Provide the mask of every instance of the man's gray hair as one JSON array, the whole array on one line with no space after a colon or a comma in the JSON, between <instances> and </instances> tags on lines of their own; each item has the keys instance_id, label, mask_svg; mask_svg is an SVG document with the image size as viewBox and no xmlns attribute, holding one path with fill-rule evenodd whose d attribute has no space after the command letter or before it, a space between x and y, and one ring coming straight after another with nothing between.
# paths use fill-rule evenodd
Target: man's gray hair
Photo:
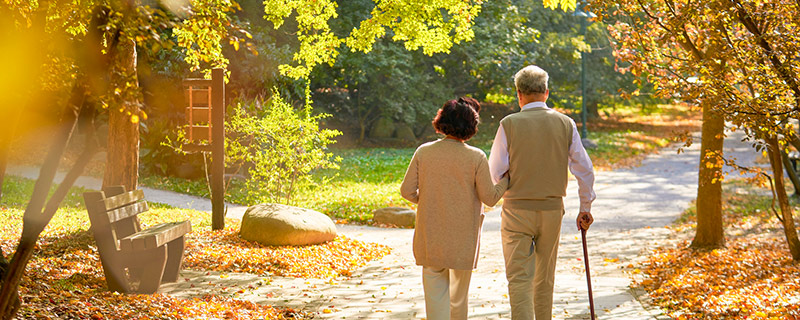
<instances>
[{"instance_id":1,"label":"man's gray hair","mask_svg":"<svg viewBox=\"0 0 800 320\"><path fill-rule=\"evenodd\" d=\"M549 77L547 72L538 66L533 65L529 65L517 72L514 77L515 87L522 93L527 95L530 94L538 94L545 93L548 89L548 81Z\"/></svg>"}]
</instances>

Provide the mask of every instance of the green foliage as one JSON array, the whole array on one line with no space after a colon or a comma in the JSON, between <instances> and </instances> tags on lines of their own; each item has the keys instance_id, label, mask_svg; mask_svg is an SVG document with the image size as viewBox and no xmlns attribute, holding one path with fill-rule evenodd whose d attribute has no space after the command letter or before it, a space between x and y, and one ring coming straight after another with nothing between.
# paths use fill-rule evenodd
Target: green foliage
<instances>
[{"instance_id":1,"label":"green foliage","mask_svg":"<svg viewBox=\"0 0 800 320\"><path fill-rule=\"evenodd\" d=\"M331 168L338 169L338 158L334 158L327 150L328 145L333 143L332 137L340 135L337 130L320 129L318 121L328 115L311 115L309 109L296 110L276 93L266 102L256 100L248 103L240 102L234 109L234 115L227 121L226 160L230 166L246 168L248 177L246 182L247 194L245 201L249 204L268 202L291 203L297 190L306 188L314 184L311 175L314 170Z\"/></svg>"},{"instance_id":2,"label":"green foliage","mask_svg":"<svg viewBox=\"0 0 800 320\"><path fill-rule=\"evenodd\" d=\"M231 12L239 8L237 4L230 0L193 0L192 14L172 30L178 45L185 49L185 60L191 67L192 71L199 70L204 63L212 67L225 67L229 61L222 53L222 46L228 33ZM229 42L238 49L239 45L238 39L232 37ZM245 30L240 30L242 34L251 38L250 34Z\"/></svg>"},{"instance_id":3,"label":"green foliage","mask_svg":"<svg viewBox=\"0 0 800 320\"><path fill-rule=\"evenodd\" d=\"M352 31L346 36L336 35L329 24L330 20L338 17L337 2L333 0L264 0L265 18L271 21L279 29L294 12L299 46L294 55L293 60L300 65L281 65L281 72L296 79L307 78L315 66L322 64L332 65L338 56L340 45L345 44L353 51L370 52L376 40L387 34L387 29L393 33L392 40L405 42L405 47L410 50L422 48L424 53L428 55L439 52L447 52L452 45L472 38L473 34L471 28L480 9L481 0L443 0L434 2L418 0L394 1L378 1L369 13L369 17L350 27Z\"/></svg>"},{"instance_id":4,"label":"green foliage","mask_svg":"<svg viewBox=\"0 0 800 320\"><path fill-rule=\"evenodd\" d=\"M444 101L453 97L452 89L447 87L443 76L434 72L431 59L426 59L421 53L404 50L399 44L386 41L378 41L373 47L373 52L366 54L359 52L344 52L333 66L318 68L313 77L314 98L320 107L336 115L337 119L360 130L359 141L364 138L363 134L380 118L386 118L412 126L417 135L430 126L430 120Z\"/></svg>"},{"instance_id":5,"label":"green foliage","mask_svg":"<svg viewBox=\"0 0 800 320\"><path fill-rule=\"evenodd\" d=\"M560 7L566 12L573 11L576 9L576 5L577 5L575 0L543 0L543 2L544 6L550 9L554 10Z\"/></svg>"},{"instance_id":6,"label":"green foliage","mask_svg":"<svg viewBox=\"0 0 800 320\"><path fill-rule=\"evenodd\" d=\"M500 93L491 93L491 92L486 94L485 100L491 102L499 104L507 105L511 103L516 99L514 96L506 94Z\"/></svg>"},{"instance_id":7,"label":"green foliage","mask_svg":"<svg viewBox=\"0 0 800 320\"><path fill-rule=\"evenodd\" d=\"M435 111L445 100L464 95L472 96L480 100L511 105L516 99L512 76L523 65L536 64L551 72L551 105L569 110L581 106L580 85L581 52L593 49L591 53L587 53L587 102L592 114L597 114L597 108L612 108L620 103L619 92L636 92L646 98L649 91L634 84L635 75L618 73L603 23L595 23L589 26L585 38L581 32L580 19L571 12L548 10L542 3L520 0L498 0L483 3L480 14L475 20L473 40L452 46L447 54L429 56L401 49L400 44L386 40L375 42L372 53L343 52L332 66L323 66L313 73L311 86L318 105L336 116L337 120L360 132L358 140L382 117L411 125L418 137L424 137ZM358 21L368 18L371 1L360 0L339 3L341 15L330 25L334 32L340 32Z\"/></svg>"}]
</instances>

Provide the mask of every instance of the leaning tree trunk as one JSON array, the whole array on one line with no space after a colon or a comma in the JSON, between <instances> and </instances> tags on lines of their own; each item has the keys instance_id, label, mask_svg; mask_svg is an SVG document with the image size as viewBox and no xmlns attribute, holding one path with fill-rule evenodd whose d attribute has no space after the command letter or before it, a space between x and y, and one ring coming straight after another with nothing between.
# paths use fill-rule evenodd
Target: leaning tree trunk
<instances>
[{"instance_id":1,"label":"leaning tree trunk","mask_svg":"<svg viewBox=\"0 0 800 320\"><path fill-rule=\"evenodd\" d=\"M800 197L800 176L798 176L798 171L795 170L789 159L788 155L785 150L782 152L784 161L783 164L786 168L785 169L790 178L795 190L794 197ZM800 151L800 141L797 134L790 134L785 136L790 144L797 150Z\"/></svg>"},{"instance_id":2,"label":"leaning tree trunk","mask_svg":"<svg viewBox=\"0 0 800 320\"><path fill-rule=\"evenodd\" d=\"M9 298L10 300L10 306L6 308L8 310L4 314L0 314L0 319L10 319L14 317L19 309L21 305L16 288ZM8 271L10 266L10 262L5 258L5 255L0 247L0 279L3 279Z\"/></svg>"},{"instance_id":3,"label":"leaning tree trunk","mask_svg":"<svg viewBox=\"0 0 800 320\"><path fill-rule=\"evenodd\" d=\"M47 202L47 197L54 180L61 157L62 158L77 122L77 115L85 100L85 89L81 83L76 83L71 95L70 104L66 107L52 145L47 154L34 187L33 193L23 215L23 229L18 246L4 272L0 289L0 320L13 319L19 307L18 288L28 262L32 256L38 238L55 213L58 206L67 194L69 189L80 175L92 156L83 154ZM94 148L90 148L93 154Z\"/></svg>"},{"instance_id":4,"label":"leaning tree trunk","mask_svg":"<svg viewBox=\"0 0 800 320\"><path fill-rule=\"evenodd\" d=\"M800 178L795 170L791 160L789 156L785 150L781 151L781 156L782 164L786 173L790 179L794 189L794 197L800 197Z\"/></svg>"},{"instance_id":5,"label":"leaning tree trunk","mask_svg":"<svg viewBox=\"0 0 800 320\"><path fill-rule=\"evenodd\" d=\"M776 192L781 213L781 221L783 225L786 239L789 247L790 252L794 261L800 261L800 241L794 224L792 208L789 203L788 197L783 180L783 172L780 146L776 136L772 135L765 139L768 146L767 150L773 174L774 187Z\"/></svg>"},{"instance_id":6,"label":"leaning tree trunk","mask_svg":"<svg viewBox=\"0 0 800 320\"><path fill-rule=\"evenodd\" d=\"M709 103L703 103L703 117L701 137L701 148L698 187L696 204L697 210L697 225L695 237L691 244L691 248L714 248L723 247L725 243L722 221L721 183L722 171L717 156L723 156L723 149L724 119L718 112L714 111Z\"/></svg>"},{"instance_id":7,"label":"leaning tree trunk","mask_svg":"<svg viewBox=\"0 0 800 320\"><path fill-rule=\"evenodd\" d=\"M138 120L139 106L139 101L119 101L120 106L110 109L108 124L107 158L102 187L118 185L123 185L128 190L136 190L138 180L139 150L139 124ZM111 76L111 83L120 88L125 88L128 83L138 88L138 81L136 75L136 65L137 55L134 41L130 39L122 39L117 43L111 58L112 67Z\"/></svg>"}]
</instances>

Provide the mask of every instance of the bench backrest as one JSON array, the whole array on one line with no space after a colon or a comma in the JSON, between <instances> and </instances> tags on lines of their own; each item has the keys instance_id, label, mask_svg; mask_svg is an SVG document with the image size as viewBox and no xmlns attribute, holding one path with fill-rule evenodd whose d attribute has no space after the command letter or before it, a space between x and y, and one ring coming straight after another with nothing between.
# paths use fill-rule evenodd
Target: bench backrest
<instances>
[{"instance_id":1,"label":"bench backrest","mask_svg":"<svg viewBox=\"0 0 800 320\"><path fill-rule=\"evenodd\" d=\"M118 240L124 238L141 230L141 226L137 214L148 211L148 206L142 190L133 190L126 193L123 186L107 187L101 192L88 192L84 194L87 210L90 220L93 233L98 246L98 251L119 251Z\"/></svg>"},{"instance_id":2,"label":"bench backrest","mask_svg":"<svg viewBox=\"0 0 800 320\"><path fill-rule=\"evenodd\" d=\"M147 210L147 205L144 201L144 196L141 190L126 192L123 186L106 187L100 192L84 192L84 199L91 224L91 228L102 264L104 273L110 290L121 292L130 292L131 288L126 278L125 266L131 257L121 254L118 240L139 231L141 227L136 215Z\"/></svg>"}]
</instances>

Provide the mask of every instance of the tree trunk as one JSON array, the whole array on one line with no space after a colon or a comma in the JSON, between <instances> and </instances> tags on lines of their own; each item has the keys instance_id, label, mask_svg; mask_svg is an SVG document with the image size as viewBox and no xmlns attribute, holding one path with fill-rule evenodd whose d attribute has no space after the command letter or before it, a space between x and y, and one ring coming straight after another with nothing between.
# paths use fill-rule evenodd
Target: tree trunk
<instances>
[{"instance_id":1,"label":"tree trunk","mask_svg":"<svg viewBox=\"0 0 800 320\"><path fill-rule=\"evenodd\" d=\"M793 219L792 207L790 206L788 197L783 180L783 171L780 147L776 136L772 135L765 139L768 145L768 153L773 175L774 186L777 196L782 218L782 222L786 238L793 261L800 261L800 243Z\"/></svg>"},{"instance_id":2,"label":"tree trunk","mask_svg":"<svg viewBox=\"0 0 800 320\"><path fill-rule=\"evenodd\" d=\"M0 319L5 320L9 320L14 318L20 307L21 303L18 294L18 292L15 287L9 298L10 300L8 303L10 304L3 313L0 314ZM5 278L9 271L10 266L10 262L0 253L0 278Z\"/></svg>"},{"instance_id":3,"label":"tree trunk","mask_svg":"<svg viewBox=\"0 0 800 320\"><path fill-rule=\"evenodd\" d=\"M587 115L588 119L598 119L600 115L599 114L598 105L598 101L591 100L587 100Z\"/></svg>"},{"instance_id":4,"label":"tree trunk","mask_svg":"<svg viewBox=\"0 0 800 320\"><path fill-rule=\"evenodd\" d=\"M800 179L797 174L793 165L788 155L785 151L781 151L781 156L782 164L786 172L789 177L794 189L794 197L800 197Z\"/></svg>"},{"instance_id":5,"label":"tree trunk","mask_svg":"<svg viewBox=\"0 0 800 320\"><path fill-rule=\"evenodd\" d=\"M102 188L109 186L120 185L126 186L126 190L136 190L138 181L139 149L139 121L133 121L132 115L138 117L139 109L139 100L127 101L121 101L121 106L109 110L107 152L107 157ZM131 81L135 87L139 87L136 78L136 54L135 41L128 39L123 39L115 46L112 60L111 83L122 84ZM124 85L114 86L123 89ZM131 87L127 90L136 90Z\"/></svg>"},{"instance_id":6,"label":"tree trunk","mask_svg":"<svg viewBox=\"0 0 800 320\"><path fill-rule=\"evenodd\" d=\"M19 308L18 287L28 262L32 255L39 236L52 217L52 214L46 215L42 211L46 204L47 196L56 174L59 162L62 157L77 122L77 109L84 104L85 91L81 84L76 84L73 90L69 105L65 110L60 127L55 135L55 139L45 159L34 187L34 191L23 215L23 229L18 246L2 278L2 286L0 286L0 319L12 319ZM51 199L49 209L54 201L58 205L66 194L57 192ZM62 187L67 184L71 186L74 180L70 181L64 180Z\"/></svg>"},{"instance_id":7,"label":"tree trunk","mask_svg":"<svg viewBox=\"0 0 800 320\"><path fill-rule=\"evenodd\" d=\"M0 315L0 319L11 319L17 312L21 304L17 293L15 289L11 297L11 306L9 307L9 311L5 314ZM3 279L8 271L10 266L10 262L6 259L5 255L2 251L2 248L0 248L0 279Z\"/></svg>"},{"instance_id":8,"label":"tree trunk","mask_svg":"<svg viewBox=\"0 0 800 320\"><path fill-rule=\"evenodd\" d=\"M366 128L365 124L364 123L360 121L359 126L360 127L359 136L357 143L358 146L361 146L365 138Z\"/></svg>"},{"instance_id":9,"label":"tree trunk","mask_svg":"<svg viewBox=\"0 0 800 320\"><path fill-rule=\"evenodd\" d=\"M723 156L723 150L724 118L712 109L710 103L703 103L703 117L701 139L701 150L698 186L696 205L697 209L697 225L695 237L691 244L691 248L716 248L723 247L725 243L722 221L721 186L722 168L718 164L716 155Z\"/></svg>"},{"instance_id":10,"label":"tree trunk","mask_svg":"<svg viewBox=\"0 0 800 320\"><path fill-rule=\"evenodd\" d=\"M84 171L90 161L99 148L94 139L94 131L87 137L85 149L74 165L67 174L45 205L47 192L52 184L59 161L65 150L78 119L74 119L71 127L64 123L61 136L54 144L47 156L30 202L23 217L23 233L17 249L11 262L7 263L4 257L0 264L0 273L3 273L3 285L0 294L0 306L4 311L0 315L0 319L12 319L20 307L17 290L19 283L41 233L53 217L62 201L68 195L69 190Z\"/></svg>"}]
</instances>

